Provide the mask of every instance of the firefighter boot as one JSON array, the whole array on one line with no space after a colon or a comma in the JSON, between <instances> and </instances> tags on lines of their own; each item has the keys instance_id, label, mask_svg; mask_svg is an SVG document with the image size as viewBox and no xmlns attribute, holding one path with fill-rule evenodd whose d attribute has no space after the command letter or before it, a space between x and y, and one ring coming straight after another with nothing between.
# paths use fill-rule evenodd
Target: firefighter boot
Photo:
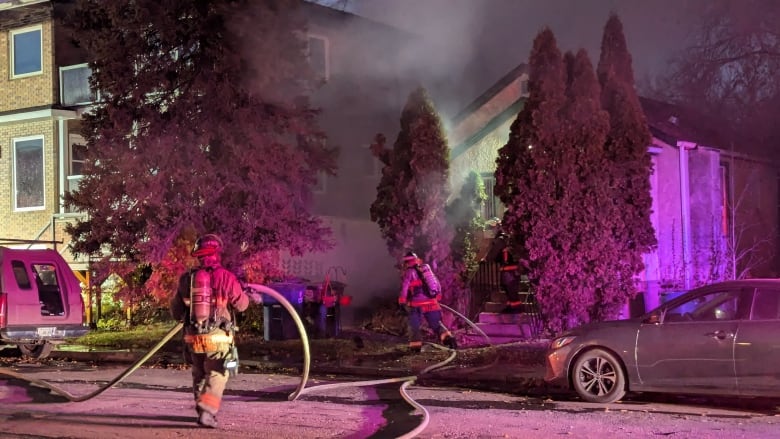
<instances>
[{"instance_id":1,"label":"firefighter boot","mask_svg":"<svg viewBox=\"0 0 780 439\"><path fill-rule=\"evenodd\" d=\"M198 408L197 411L199 415L197 423L200 427L207 428L217 428L218 425L215 416L209 412L205 410Z\"/></svg>"},{"instance_id":2,"label":"firefighter boot","mask_svg":"<svg viewBox=\"0 0 780 439\"><path fill-rule=\"evenodd\" d=\"M444 337L443 342L444 346L448 347L450 349L455 350L457 349L457 345L456 341L454 337L450 335L448 335Z\"/></svg>"}]
</instances>

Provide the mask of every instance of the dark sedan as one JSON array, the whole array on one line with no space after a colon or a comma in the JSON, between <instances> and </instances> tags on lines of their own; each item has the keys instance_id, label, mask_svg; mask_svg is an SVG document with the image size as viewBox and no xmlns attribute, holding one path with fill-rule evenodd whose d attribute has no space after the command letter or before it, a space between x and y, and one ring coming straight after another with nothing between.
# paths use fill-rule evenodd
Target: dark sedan
<instances>
[{"instance_id":1,"label":"dark sedan","mask_svg":"<svg viewBox=\"0 0 780 439\"><path fill-rule=\"evenodd\" d=\"M587 324L566 332L552 341L546 356L547 368L545 381L570 387L583 399L590 402L607 403L619 400L629 391L744 396L780 397L780 279L750 279L718 283L694 289L638 318Z\"/></svg>"}]
</instances>

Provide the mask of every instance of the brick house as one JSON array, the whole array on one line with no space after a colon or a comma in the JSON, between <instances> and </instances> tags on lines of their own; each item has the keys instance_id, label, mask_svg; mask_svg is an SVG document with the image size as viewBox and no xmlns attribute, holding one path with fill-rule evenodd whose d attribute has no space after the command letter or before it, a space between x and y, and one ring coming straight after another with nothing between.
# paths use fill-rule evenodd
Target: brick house
<instances>
[{"instance_id":1,"label":"brick house","mask_svg":"<svg viewBox=\"0 0 780 439\"><path fill-rule=\"evenodd\" d=\"M369 208L374 199L381 167L368 148L377 132L396 132L401 109L413 85L402 80L398 60L413 37L394 28L348 13L303 1L298 11L307 20L310 63L321 74L324 84L313 97L314 105L322 109L321 124L331 144L340 148L338 176L321 175L313 198L313 212L323 217L333 230L336 246L331 252L296 258L283 256L284 267L293 274L319 283L329 272L340 276L351 285L347 293L355 297L353 308L372 304L374 293L397 289L397 274L376 226L369 218ZM89 88L87 55L74 47L59 19L73 2L65 0L7 0L0 3L0 167L0 199L6 206L0 210L1 245L52 247L59 249L87 285L89 261L75 259L67 250L68 238L63 231L65 223L79 217L80 213L66 211L60 200L64 192L77 186L80 176L79 146L85 143L79 133L81 116L95 100Z\"/></svg>"},{"instance_id":2,"label":"brick house","mask_svg":"<svg viewBox=\"0 0 780 439\"><path fill-rule=\"evenodd\" d=\"M671 293L703 283L714 278L725 278L732 263L736 266L737 275L758 277L777 276L778 268L774 257L777 248L779 199L777 164L770 161L738 154L720 144L720 136L703 117L675 106L650 99L640 98L652 135L652 141L648 148L655 169L651 177L653 201L652 221L658 241L657 250L645 256L645 270L640 275L642 295L629 312L635 314L656 305ZM449 131L451 150L451 184L456 192L471 170L482 173L487 189L492 193L497 150L507 143L511 123L522 108L525 95L527 76L525 66L520 64L479 97L454 119ZM483 217L501 216L503 209L499 201L493 196L485 205ZM748 256L736 261L727 259L728 249L734 245L739 252L749 249Z\"/></svg>"},{"instance_id":3,"label":"brick house","mask_svg":"<svg viewBox=\"0 0 780 439\"><path fill-rule=\"evenodd\" d=\"M61 202L61 194L78 182L80 171L79 146L83 141L79 134L80 114L93 99L88 84L89 71L84 56L69 43L69 38L55 18L55 9L50 1L12 0L0 4L0 166L4 170L0 174L0 199L4 205L0 210L1 239L9 246L46 246L58 249L77 272L85 273L87 261L74 259L67 251L67 240L63 233L64 223L77 214L65 211ZM20 243L13 240L43 241L43 243Z\"/></svg>"}]
</instances>

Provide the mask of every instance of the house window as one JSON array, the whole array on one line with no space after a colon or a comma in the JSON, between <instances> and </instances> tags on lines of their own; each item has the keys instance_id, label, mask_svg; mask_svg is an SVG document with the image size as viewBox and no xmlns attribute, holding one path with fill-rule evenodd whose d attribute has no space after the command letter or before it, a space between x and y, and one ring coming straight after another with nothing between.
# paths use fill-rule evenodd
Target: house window
<instances>
[{"instance_id":1,"label":"house window","mask_svg":"<svg viewBox=\"0 0 780 439\"><path fill-rule=\"evenodd\" d=\"M16 78L34 75L42 73L42 26L36 26L10 31L10 54L11 78Z\"/></svg>"},{"instance_id":2,"label":"house window","mask_svg":"<svg viewBox=\"0 0 780 439\"><path fill-rule=\"evenodd\" d=\"M82 176L85 159L86 146L85 146L83 137L76 135L70 135L70 171L69 176Z\"/></svg>"},{"instance_id":3,"label":"house window","mask_svg":"<svg viewBox=\"0 0 780 439\"><path fill-rule=\"evenodd\" d=\"M328 61L329 49L329 42L327 38L321 36L309 35L308 38L308 58L310 65L316 74L321 78L325 80L329 79L329 65Z\"/></svg>"},{"instance_id":4,"label":"house window","mask_svg":"<svg viewBox=\"0 0 780 439\"><path fill-rule=\"evenodd\" d=\"M67 182L66 190L70 192L77 190L80 182L83 177L83 171L85 159L85 151L86 147L83 137L77 134L69 134L69 169L67 177L66 176ZM72 206L67 209L66 213L74 213L79 211Z\"/></svg>"},{"instance_id":5,"label":"house window","mask_svg":"<svg viewBox=\"0 0 780 439\"><path fill-rule=\"evenodd\" d=\"M39 210L44 208L44 141L43 136L13 139L14 207L15 211Z\"/></svg>"},{"instance_id":6,"label":"house window","mask_svg":"<svg viewBox=\"0 0 780 439\"><path fill-rule=\"evenodd\" d=\"M91 75L91 71L86 63L60 68L60 79L61 103L66 106L79 105L84 105L96 101L96 96L90 88L89 79Z\"/></svg>"},{"instance_id":7,"label":"house window","mask_svg":"<svg viewBox=\"0 0 780 439\"><path fill-rule=\"evenodd\" d=\"M495 175L492 173L483 173L481 176L483 180L487 198L483 205L482 218L486 220L493 218L502 218L504 210L504 207L499 198L494 195L495 179Z\"/></svg>"}]
</instances>

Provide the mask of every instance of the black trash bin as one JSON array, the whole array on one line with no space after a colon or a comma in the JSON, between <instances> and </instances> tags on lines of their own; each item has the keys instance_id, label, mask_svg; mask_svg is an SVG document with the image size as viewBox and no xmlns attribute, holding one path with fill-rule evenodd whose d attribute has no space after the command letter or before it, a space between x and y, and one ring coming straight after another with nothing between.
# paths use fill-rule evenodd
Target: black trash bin
<instances>
[{"instance_id":1,"label":"black trash bin","mask_svg":"<svg viewBox=\"0 0 780 439\"><path fill-rule=\"evenodd\" d=\"M298 339L300 335L294 319L286 309L277 300L267 294L263 300L263 309L264 339L267 341L275 340ZM281 294L293 307L299 316L302 314L304 298L305 285L300 283L283 282L270 284L266 285Z\"/></svg>"},{"instance_id":2,"label":"black trash bin","mask_svg":"<svg viewBox=\"0 0 780 439\"><path fill-rule=\"evenodd\" d=\"M340 320L340 306L337 302L334 306L328 306L322 303L318 303L316 306L316 314L315 318L317 335L323 338L330 338L337 337L340 333L341 329Z\"/></svg>"}]
</instances>

